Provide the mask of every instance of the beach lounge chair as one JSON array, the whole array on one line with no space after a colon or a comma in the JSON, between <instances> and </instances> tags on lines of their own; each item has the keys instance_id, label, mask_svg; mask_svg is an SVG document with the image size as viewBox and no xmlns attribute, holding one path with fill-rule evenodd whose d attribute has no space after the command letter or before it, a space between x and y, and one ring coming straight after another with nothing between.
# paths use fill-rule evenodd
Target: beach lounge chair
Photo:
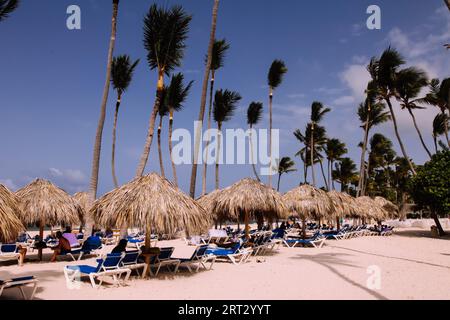
<instances>
[{"instance_id":1,"label":"beach lounge chair","mask_svg":"<svg viewBox=\"0 0 450 320\"><path fill-rule=\"evenodd\" d=\"M221 248L207 249L206 254L211 254L217 257L217 259L226 259L230 260L233 264L238 265L247 261L253 252L253 249L249 248L242 248L242 243L238 241L232 248L228 249Z\"/></svg>"},{"instance_id":2,"label":"beach lounge chair","mask_svg":"<svg viewBox=\"0 0 450 320\"><path fill-rule=\"evenodd\" d=\"M208 270L207 266L206 268L206 263L210 262L210 265L209 270L211 270L213 266L216 259L216 256L215 256L211 254L205 254L208 249L208 245L203 245L196 248L192 256L188 259L179 259L180 263L179 267L186 267L192 274L193 270L192 266L196 267L195 272L199 271L200 267L202 267L206 270Z\"/></svg>"},{"instance_id":3,"label":"beach lounge chair","mask_svg":"<svg viewBox=\"0 0 450 320\"><path fill-rule=\"evenodd\" d=\"M121 268L127 268L131 270L136 270L136 271L139 277L140 275L138 269L143 268L142 278L143 277L147 274L147 271L148 267L146 263L142 262L139 261L140 251L138 250L134 250L136 251L130 251L126 252L120 264Z\"/></svg>"},{"instance_id":4,"label":"beach lounge chair","mask_svg":"<svg viewBox=\"0 0 450 320\"><path fill-rule=\"evenodd\" d=\"M80 242L78 240L76 235L72 233L65 233L64 232L63 237L69 241L71 248L77 248L81 247Z\"/></svg>"},{"instance_id":5,"label":"beach lounge chair","mask_svg":"<svg viewBox=\"0 0 450 320\"><path fill-rule=\"evenodd\" d=\"M93 288L99 288L103 282L103 278L107 276L111 276L114 280L114 284L119 286L121 285L120 280L121 276L125 273L125 282L127 281L131 273L130 269L121 267L121 262L125 254L108 254L107 256L97 260L97 266L81 265L65 266L64 271L65 278L68 283L74 283L76 279L82 276L88 276L90 280L91 284ZM96 284L96 279L100 280L99 281L99 285Z\"/></svg>"},{"instance_id":6,"label":"beach lounge chair","mask_svg":"<svg viewBox=\"0 0 450 320\"><path fill-rule=\"evenodd\" d=\"M301 245L305 246L307 245L312 246L315 248L322 248L326 240L326 238L318 233L316 233L312 238L306 239L286 239L283 241L285 245L289 248L293 248Z\"/></svg>"},{"instance_id":7,"label":"beach lounge chair","mask_svg":"<svg viewBox=\"0 0 450 320\"><path fill-rule=\"evenodd\" d=\"M18 246L15 244L1 244L0 242L0 262L6 261L17 260L20 265L20 254L18 251Z\"/></svg>"},{"instance_id":8,"label":"beach lounge chair","mask_svg":"<svg viewBox=\"0 0 450 320\"><path fill-rule=\"evenodd\" d=\"M103 248L102 242L100 238L96 236L92 236L87 239L79 249L71 250L71 252L69 252L62 254L64 256L68 256L74 260L72 261L80 261L84 255L97 254L95 255L99 256L101 251ZM75 256L78 256L78 259L75 258Z\"/></svg>"},{"instance_id":9,"label":"beach lounge chair","mask_svg":"<svg viewBox=\"0 0 450 320\"><path fill-rule=\"evenodd\" d=\"M209 244L213 244L214 243L219 245L228 241L229 239L229 237L226 231L227 230L222 230L211 229L208 233L208 242Z\"/></svg>"},{"instance_id":10,"label":"beach lounge chair","mask_svg":"<svg viewBox=\"0 0 450 320\"><path fill-rule=\"evenodd\" d=\"M29 277L24 277L16 278L8 280L0 280L0 298L2 295L4 290L6 289L15 288L19 288L24 299L24 300L33 300L37 287L38 280L36 279L32 276L27 276ZM31 285L29 284L33 285L32 289L32 293L28 299L23 289L24 286Z\"/></svg>"},{"instance_id":11,"label":"beach lounge chair","mask_svg":"<svg viewBox=\"0 0 450 320\"><path fill-rule=\"evenodd\" d=\"M156 268L156 273L155 271L154 276L158 275L161 268L162 267L167 267L167 269L175 274L178 270L179 266L181 262L179 259L173 259L172 256L173 252L175 248L171 247L172 248L161 248L158 256L153 257L150 263L151 267ZM173 271L169 268L173 265L174 269Z\"/></svg>"}]
</instances>

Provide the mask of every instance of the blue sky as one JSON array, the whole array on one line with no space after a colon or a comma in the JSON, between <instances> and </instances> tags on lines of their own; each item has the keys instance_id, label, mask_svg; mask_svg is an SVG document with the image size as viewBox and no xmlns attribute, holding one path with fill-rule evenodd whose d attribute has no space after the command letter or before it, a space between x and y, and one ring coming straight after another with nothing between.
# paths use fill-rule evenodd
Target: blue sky
<instances>
[{"instance_id":1,"label":"blue sky","mask_svg":"<svg viewBox=\"0 0 450 320\"><path fill-rule=\"evenodd\" d=\"M334 110L324 120L329 136L343 139L349 147L349 156L359 163L358 143L363 137L355 113L368 79L365 67L371 57L379 54L390 44L400 50L410 64L423 68L433 77L449 77L450 57L442 45L450 42L450 15L441 0L421 0L371 1L355 0L318 2L293 0L271 1L249 0L225 0L220 5L217 38L225 37L231 44L225 67L216 75L217 87L239 91L243 97L235 116L224 128L246 128L246 110L250 101L263 101L267 112L267 71L273 59L283 59L290 69L274 100L274 127L281 130L281 156L293 157L300 147L292 134L296 128L304 129L312 100L321 101ZM0 111L0 182L15 190L39 176L50 179L71 193L86 190L89 179L93 145L104 81L106 58L110 29L111 1L107 0L23 0L19 9L8 19L0 23L0 86L1 90ZM134 59L141 58L132 85L123 97L118 129L117 156L117 171L120 183L125 183L133 178L144 143L155 90L156 74L147 67L142 39L143 17L154 0L120 1L116 54L128 54ZM210 31L212 1L155 1L165 5L180 4L193 16L185 58L180 69L188 80L196 80L185 109L175 117L175 127L192 130L200 102L203 63ZM111 132L115 95L111 90L103 141L99 194L109 191L113 185L110 171ZM418 164L427 160L408 115L397 108L401 132L409 152ZM221 170L221 187L251 175L251 167L247 165L222 165ZM382 30L369 31L366 27L366 8L372 4L380 5L382 12ZM73 3L81 7L83 29L71 31L66 28L66 8ZM430 123L438 111L431 108L418 113L419 124L425 134L428 145L432 147ZM301 160L295 158L299 171L283 177L282 192L299 184L302 178ZM190 166L179 166L178 172L181 189L188 190ZM146 172L159 171L156 148L154 142ZM374 130L389 135L398 150L390 123ZM214 179L211 166L207 189L213 189ZM165 151L166 170L171 179L169 157ZM166 131L163 131L163 148L167 150ZM267 127L268 120L266 116L258 127Z\"/></svg>"}]
</instances>

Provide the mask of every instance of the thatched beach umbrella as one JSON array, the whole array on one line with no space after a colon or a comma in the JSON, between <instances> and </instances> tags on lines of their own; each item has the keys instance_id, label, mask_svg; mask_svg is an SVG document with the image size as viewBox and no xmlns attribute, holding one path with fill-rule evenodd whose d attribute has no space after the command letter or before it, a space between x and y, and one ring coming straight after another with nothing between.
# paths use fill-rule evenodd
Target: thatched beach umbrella
<instances>
[{"instance_id":1,"label":"thatched beach umbrella","mask_svg":"<svg viewBox=\"0 0 450 320\"><path fill-rule=\"evenodd\" d=\"M16 239L20 232L24 231L25 228L19 219L19 208L17 199L15 195L11 192L4 186L0 183L0 242L5 242L7 243Z\"/></svg>"},{"instance_id":2,"label":"thatched beach umbrella","mask_svg":"<svg viewBox=\"0 0 450 320\"><path fill-rule=\"evenodd\" d=\"M354 198L346 193L334 191L327 192L333 204L334 208L333 214L337 224L337 229L340 230L340 218L343 218L347 216L356 216L358 210L356 202Z\"/></svg>"},{"instance_id":3,"label":"thatched beach umbrella","mask_svg":"<svg viewBox=\"0 0 450 320\"><path fill-rule=\"evenodd\" d=\"M82 208L68 193L46 180L38 179L16 192L19 201L19 219L26 225L35 224L39 226L41 240L43 237L44 228L46 225L53 226L60 224L69 224L76 223L82 213ZM42 259L42 248L39 251L39 259Z\"/></svg>"},{"instance_id":4,"label":"thatched beach umbrella","mask_svg":"<svg viewBox=\"0 0 450 320\"><path fill-rule=\"evenodd\" d=\"M202 196L196 200L197 202L207 213L212 215L214 208L216 199L220 193L222 191L220 190L215 190L210 193L203 196Z\"/></svg>"},{"instance_id":5,"label":"thatched beach umbrella","mask_svg":"<svg viewBox=\"0 0 450 320\"><path fill-rule=\"evenodd\" d=\"M223 190L215 197L213 212L214 216L219 220L234 220L239 221L240 217L244 217L246 235L248 239L249 233L248 227L250 217L257 217L280 218L286 218L288 214L287 208L284 204L282 196L275 190L258 181L248 178L242 180Z\"/></svg>"},{"instance_id":6,"label":"thatched beach umbrella","mask_svg":"<svg viewBox=\"0 0 450 320\"><path fill-rule=\"evenodd\" d=\"M380 206L387 212L388 216L387 218L395 218L399 216L399 207L390 201L382 197L375 197L374 201Z\"/></svg>"},{"instance_id":7,"label":"thatched beach umbrella","mask_svg":"<svg viewBox=\"0 0 450 320\"><path fill-rule=\"evenodd\" d=\"M115 227L124 225L142 228L146 230L146 247L150 248L150 236L152 231L159 233L174 234L180 230L185 230L188 234L200 233L207 230L210 226L211 221L210 217L198 203L189 197L167 180L154 173L136 179L104 195L96 201L90 211L96 223L105 227Z\"/></svg>"},{"instance_id":8,"label":"thatched beach umbrella","mask_svg":"<svg viewBox=\"0 0 450 320\"><path fill-rule=\"evenodd\" d=\"M82 232L82 228L83 226L86 222L86 215L89 214L90 207L89 193L85 192L78 192L73 195L73 197L81 207L82 211L82 215L79 217L80 221L80 232Z\"/></svg>"},{"instance_id":9,"label":"thatched beach umbrella","mask_svg":"<svg viewBox=\"0 0 450 320\"><path fill-rule=\"evenodd\" d=\"M302 231L304 238L306 235L306 228L305 230L306 219L311 218L311 219L320 220L323 218L330 217L334 209L333 202L326 192L309 185L302 185L286 193L283 198L290 212L299 216L302 220Z\"/></svg>"},{"instance_id":10,"label":"thatched beach umbrella","mask_svg":"<svg viewBox=\"0 0 450 320\"><path fill-rule=\"evenodd\" d=\"M387 211L382 208L377 202L371 198L367 196L363 196L363 197L356 198L356 201L358 205L359 215L361 217L375 220L378 222L383 221L388 215Z\"/></svg>"}]
</instances>

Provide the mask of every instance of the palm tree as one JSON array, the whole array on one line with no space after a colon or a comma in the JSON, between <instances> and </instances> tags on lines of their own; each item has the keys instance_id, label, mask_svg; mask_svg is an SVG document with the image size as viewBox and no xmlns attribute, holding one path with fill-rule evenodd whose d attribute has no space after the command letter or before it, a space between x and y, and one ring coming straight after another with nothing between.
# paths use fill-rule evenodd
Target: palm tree
<instances>
[{"instance_id":1,"label":"palm tree","mask_svg":"<svg viewBox=\"0 0 450 320\"><path fill-rule=\"evenodd\" d=\"M280 189L281 176L288 173L297 171L295 168L295 162L289 157L284 157L280 159L282 160L277 161L277 166L273 169L278 172L278 176L277 191L281 190Z\"/></svg>"},{"instance_id":2,"label":"palm tree","mask_svg":"<svg viewBox=\"0 0 450 320\"><path fill-rule=\"evenodd\" d=\"M316 186L316 181L314 169L314 155L316 151L315 148L315 143L314 138L316 127L322 120L325 115L326 114L332 110L329 108L325 108L321 102L313 102L311 108L311 115L310 132L311 130L310 138L311 142L310 143L310 157L312 172L313 186Z\"/></svg>"},{"instance_id":3,"label":"palm tree","mask_svg":"<svg viewBox=\"0 0 450 320\"><path fill-rule=\"evenodd\" d=\"M447 112L450 112L450 106L448 94L450 94L450 78L442 80L442 84L438 79L434 79L430 81L430 91L423 99L419 99L420 102L429 104L435 106L439 108L441 112L441 114L447 116ZM447 142L447 143L450 148L450 141L448 131L449 131L448 127L448 122L444 122L444 132Z\"/></svg>"},{"instance_id":4,"label":"palm tree","mask_svg":"<svg viewBox=\"0 0 450 320\"><path fill-rule=\"evenodd\" d=\"M340 182L341 186L341 191L344 192L348 191L348 185L357 178L356 168L357 169L356 165L352 159L348 158L343 158L335 165L335 169L332 174L334 180Z\"/></svg>"},{"instance_id":5,"label":"palm tree","mask_svg":"<svg viewBox=\"0 0 450 320\"><path fill-rule=\"evenodd\" d=\"M293 133L297 140L304 146L301 150L297 152L295 156L299 156L301 159L303 163L304 184L307 184L307 179L308 169L307 171L308 165L308 161L309 157L307 156L309 153L309 140L306 135L302 133L298 128L294 133Z\"/></svg>"},{"instance_id":6,"label":"palm tree","mask_svg":"<svg viewBox=\"0 0 450 320\"><path fill-rule=\"evenodd\" d=\"M205 67L205 71L203 80L201 102L199 110L199 115L198 120L202 125L202 126L198 126L195 136L194 156L194 160L192 166L191 176L190 183L190 196L195 199L195 195L198 163L198 151L200 147L201 139L201 132L203 125L206 105L206 99L208 87L208 83L210 76L210 71L212 63L213 57L213 49L216 38L215 36L216 32L217 20L219 5L219 0L214 0L214 4L212 14L212 20L209 43L208 49L207 62Z\"/></svg>"},{"instance_id":7,"label":"palm tree","mask_svg":"<svg viewBox=\"0 0 450 320\"><path fill-rule=\"evenodd\" d=\"M449 117L444 113L439 113L435 118L433 122L433 138L436 154L438 151L438 145L437 141L438 137L445 134L445 131L446 123L448 127Z\"/></svg>"},{"instance_id":8,"label":"palm tree","mask_svg":"<svg viewBox=\"0 0 450 320\"><path fill-rule=\"evenodd\" d=\"M18 8L20 2L18 1L20 0L0 0L0 22L4 20L9 17L10 14Z\"/></svg>"},{"instance_id":9,"label":"palm tree","mask_svg":"<svg viewBox=\"0 0 450 320\"><path fill-rule=\"evenodd\" d=\"M447 6L450 11L450 0L444 0L444 2Z\"/></svg>"},{"instance_id":10,"label":"palm tree","mask_svg":"<svg viewBox=\"0 0 450 320\"><path fill-rule=\"evenodd\" d=\"M214 107L213 114L214 120L217 124L218 132L217 140L216 163L215 167L216 169L216 190L220 189L219 188L219 166L220 154L222 131L222 124L225 122L230 120L233 115L238 103L241 99L239 93L227 90L218 90L215 94Z\"/></svg>"},{"instance_id":11,"label":"palm tree","mask_svg":"<svg viewBox=\"0 0 450 320\"><path fill-rule=\"evenodd\" d=\"M288 70L286 67L284 62L280 60L275 60L272 64L269 71L268 75L269 95L269 153L270 157L269 176L269 187L272 183L272 138L273 116L273 93L275 89L279 87L282 82L284 74L286 74Z\"/></svg>"},{"instance_id":12,"label":"palm tree","mask_svg":"<svg viewBox=\"0 0 450 320\"><path fill-rule=\"evenodd\" d=\"M169 110L167 102L167 91L168 91L166 86L164 86L162 91L161 98L158 109L159 119L159 123L157 131L157 136L158 152L160 167L161 176L165 179L165 173L162 153L161 142L161 137L163 121L163 118L169 114Z\"/></svg>"},{"instance_id":13,"label":"palm tree","mask_svg":"<svg viewBox=\"0 0 450 320\"><path fill-rule=\"evenodd\" d=\"M398 72L396 82L396 97L400 102L402 109L407 109L413 121L414 126L419 136L419 138L425 150L431 159L432 155L426 144L424 140L421 132L417 124L413 109L424 109L424 107L419 106L417 97L420 93L422 89L428 85L428 79L426 73L423 71L414 67L409 67L411 68L404 69Z\"/></svg>"},{"instance_id":14,"label":"palm tree","mask_svg":"<svg viewBox=\"0 0 450 320\"><path fill-rule=\"evenodd\" d=\"M159 7L153 3L144 19L144 46L148 53L147 56L148 63L151 70L157 70L158 78L156 96L151 116L149 122L149 127L144 148L136 174L138 177L143 175L148 159L153 139L155 122L161 101L164 85L164 76L169 74L175 67L179 67L184 56L185 44L190 22L192 17L185 12L181 6L173 6L170 10L163 7Z\"/></svg>"},{"instance_id":15,"label":"palm tree","mask_svg":"<svg viewBox=\"0 0 450 320\"><path fill-rule=\"evenodd\" d=\"M119 109L121 104L122 95L127 89L131 83L134 71L138 64L140 60L137 60L132 64L129 55L121 55L113 59L111 73L111 82L113 87L117 93L117 98L115 111L113 128L112 147L112 155L111 159L112 175L114 184L117 189L118 183L115 171L115 158L116 136Z\"/></svg>"},{"instance_id":16,"label":"palm tree","mask_svg":"<svg viewBox=\"0 0 450 320\"><path fill-rule=\"evenodd\" d=\"M248 110L247 111L247 122L249 126L249 130L250 152L251 160L253 171L255 176L258 181L261 181L258 175L255 164L254 159L254 152L252 136L253 127L261 120L263 109L263 103L259 102L252 102L249 106Z\"/></svg>"},{"instance_id":17,"label":"palm tree","mask_svg":"<svg viewBox=\"0 0 450 320\"><path fill-rule=\"evenodd\" d=\"M384 103L378 102L375 101L376 84L371 80L366 91L367 95L366 101L360 104L358 111L358 115L360 120L363 125L361 126L364 130L364 136L362 146L360 166L360 173L357 191L357 196L362 196L364 195L363 191L365 183L365 162L369 133L372 128L378 125L386 122L391 119L390 113L384 111L386 107ZM369 72L373 72L375 63L373 59L368 68Z\"/></svg>"},{"instance_id":18,"label":"palm tree","mask_svg":"<svg viewBox=\"0 0 450 320\"><path fill-rule=\"evenodd\" d=\"M93 154L92 169L89 188L89 202L92 203L96 198L97 194L99 171L101 148L103 129L106 116L106 108L109 92L113 57L117 28L117 20L119 4L119 0L112 0L113 7L111 25L112 23L108 54L106 76L100 111L100 115L96 132ZM86 223L85 237L90 236L92 233L93 222L92 218L88 216Z\"/></svg>"},{"instance_id":19,"label":"palm tree","mask_svg":"<svg viewBox=\"0 0 450 320\"><path fill-rule=\"evenodd\" d=\"M207 130L208 128L207 141L211 140L210 139L209 132L212 126L212 113L213 97L216 71L223 67L226 53L229 50L230 46L225 39L221 40L215 40L213 47L212 58L210 70L211 74L210 87L210 95L208 115L208 119ZM208 156L209 142L206 146L206 154L203 168L202 183L202 195L206 195L206 185L208 161ZM205 62L208 63L208 57L206 57Z\"/></svg>"},{"instance_id":20,"label":"palm tree","mask_svg":"<svg viewBox=\"0 0 450 320\"><path fill-rule=\"evenodd\" d=\"M326 143L326 145L325 152L328 163L328 190L334 189L334 182L332 178L332 171L333 165L335 161L339 161L347 152L348 154L348 149L346 148L346 144L338 139L328 139Z\"/></svg>"},{"instance_id":21,"label":"palm tree","mask_svg":"<svg viewBox=\"0 0 450 320\"><path fill-rule=\"evenodd\" d=\"M380 100L383 99L388 105L394 126L394 130L403 155L408 162L412 173L415 175L416 173L414 166L408 155L400 135L394 110L392 105L391 98L395 96L396 90L395 86L398 70L405 62L402 56L395 49L388 47L381 56L379 60L374 59L376 66L371 74L373 80L377 87L377 95Z\"/></svg>"},{"instance_id":22,"label":"palm tree","mask_svg":"<svg viewBox=\"0 0 450 320\"><path fill-rule=\"evenodd\" d=\"M169 131L168 135L169 151L171 160L173 175L173 180L174 184L178 187L178 182L176 168L172 155L172 137L174 117L174 113L182 110L185 102L189 94L191 88L193 84L193 81L190 81L185 87L184 82L184 75L180 73L173 75L169 86L167 89L166 104L168 108L169 112Z\"/></svg>"}]
</instances>

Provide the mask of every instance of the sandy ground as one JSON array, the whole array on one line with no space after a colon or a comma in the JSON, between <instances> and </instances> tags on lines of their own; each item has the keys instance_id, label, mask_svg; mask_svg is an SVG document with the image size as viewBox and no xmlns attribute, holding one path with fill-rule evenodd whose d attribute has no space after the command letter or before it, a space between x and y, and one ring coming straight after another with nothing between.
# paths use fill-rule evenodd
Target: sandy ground
<instances>
[{"instance_id":1,"label":"sandy ground","mask_svg":"<svg viewBox=\"0 0 450 320\"><path fill-rule=\"evenodd\" d=\"M88 280L82 283L81 289L73 290L67 288L63 273L63 267L68 264L77 264L68 260L55 263L39 263L30 261L20 268L17 264L1 263L0 268L0 279L34 274L39 280L39 287L35 299L217 299L235 300L280 299L450 299L450 238L442 239L434 239L429 236L430 232L415 228L408 228L397 231L392 237L369 237L337 241L328 241L322 249L295 248L291 249L283 247L269 255L265 256L263 262L257 262L254 257L244 265L236 266L229 263L216 263L212 271L202 271L193 275L184 270L176 275L171 275L165 272L156 278L148 280L132 279L127 286L118 288L107 285L99 289L91 289ZM159 242L159 247L176 246L174 255L180 257L189 256L193 249L180 241ZM369 270L380 270L380 288L369 289L367 282L371 275ZM12 299L20 297L18 290L10 289L4 293L3 298ZM92 258L81 263L94 265L96 261Z\"/></svg>"}]
</instances>

